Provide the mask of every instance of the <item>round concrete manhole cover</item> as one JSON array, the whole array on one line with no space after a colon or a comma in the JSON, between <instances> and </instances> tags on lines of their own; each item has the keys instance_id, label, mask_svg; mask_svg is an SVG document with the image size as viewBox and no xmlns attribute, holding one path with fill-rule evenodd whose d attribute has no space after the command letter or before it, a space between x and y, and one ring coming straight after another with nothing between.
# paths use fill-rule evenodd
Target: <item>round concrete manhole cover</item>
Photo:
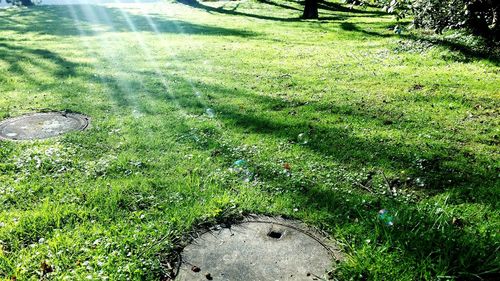
<instances>
[{"instance_id":1,"label":"round concrete manhole cover","mask_svg":"<svg viewBox=\"0 0 500 281\"><path fill-rule=\"evenodd\" d=\"M333 269L335 261L340 260L340 254L322 238L305 229L299 222L268 218L255 220L250 219L239 224L206 233L197 238L181 252L181 262L176 281L217 280L229 281L250 280L268 281L285 280L330 280L329 272Z\"/></svg>"},{"instance_id":2,"label":"round concrete manhole cover","mask_svg":"<svg viewBox=\"0 0 500 281\"><path fill-rule=\"evenodd\" d=\"M59 112L49 112L45 113L38 113L26 115L5 120L0 123L0 138L15 140L23 140L44 139L60 135L71 131L84 130L89 124L89 118L80 114Z\"/></svg>"}]
</instances>

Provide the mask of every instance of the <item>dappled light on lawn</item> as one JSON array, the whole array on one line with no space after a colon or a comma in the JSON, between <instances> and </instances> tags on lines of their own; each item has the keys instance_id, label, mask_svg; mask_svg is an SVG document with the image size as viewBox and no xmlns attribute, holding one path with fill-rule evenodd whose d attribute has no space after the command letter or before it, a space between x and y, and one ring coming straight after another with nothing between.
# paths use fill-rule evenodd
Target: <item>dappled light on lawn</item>
<instances>
[{"instance_id":1,"label":"dappled light on lawn","mask_svg":"<svg viewBox=\"0 0 500 281\"><path fill-rule=\"evenodd\" d=\"M0 128L5 135L0 141L0 279L137 280L172 280L181 249L206 229L231 237L231 225L250 214L290 218L304 223L332 239L342 255L325 275L342 280L447 280L494 279L498 273L499 171L499 54L482 39L457 30L436 34L409 28L407 19L398 22L376 6L348 6L339 1L320 2L318 20L302 19L303 2L286 0L212 1L48 0L31 7L3 7L0 12ZM217 279L215 274L198 265L184 266L185 274ZM56 113L59 123L50 120L15 122L33 114ZM71 122L64 114L89 117L63 132L54 129ZM286 243L286 232L268 231L262 239ZM47 138L34 140L30 128L41 128ZM305 278L315 278L318 273L302 272Z\"/></svg>"}]
</instances>

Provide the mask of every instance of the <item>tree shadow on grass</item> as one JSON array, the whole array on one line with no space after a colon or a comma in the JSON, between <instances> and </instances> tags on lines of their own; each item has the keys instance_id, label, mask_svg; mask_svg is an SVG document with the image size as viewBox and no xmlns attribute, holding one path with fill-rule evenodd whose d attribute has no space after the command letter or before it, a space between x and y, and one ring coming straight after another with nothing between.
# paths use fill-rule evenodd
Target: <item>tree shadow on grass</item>
<instances>
[{"instance_id":1,"label":"tree shadow on grass","mask_svg":"<svg viewBox=\"0 0 500 281\"><path fill-rule=\"evenodd\" d=\"M495 194L489 194L485 191L494 185L497 172L478 175L473 173L477 165L448 157L459 154L460 148L447 145L433 148L430 155L423 155L421 148L415 145L387 143L352 134L350 129L339 126L310 122L306 120L293 123L287 121L287 111L303 107L320 112L325 112L325 105L320 103L290 103L273 97L261 96L242 90L238 90L203 83L199 87L212 94L218 118L225 124L225 129L246 132L286 141L295 140L298 133L308 131L311 135L311 142L303 148L321 156L332 156L333 161L347 165L354 171L369 166L382 170L409 169L415 178L421 172L425 175L434 177L429 183L432 193L438 193L445 187L457 189L456 197L467 198L465 192L471 189L475 199L462 199L469 203L489 205L493 210L498 205ZM448 273L469 280L474 274L484 279L494 280L496 241L494 237L472 232L474 222L466 221L461 224L453 222L451 217L438 218L433 214L438 209L422 209L385 198L380 198L360 203L360 198L352 194L328 190L315 183L310 182L304 187L302 183L290 181L285 178L277 178L276 173L259 165L257 172L264 181L279 181L298 208L312 214L323 214L321 222L332 230L336 227L355 230L357 237L374 233L366 238L372 239L374 245L391 246L385 251L400 253L405 263L419 264L423 261L448 269ZM54 75L65 75L67 70L73 75L82 75L81 80L105 84L111 88L121 83L113 77L96 77L76 71L80 65L66 60L55 53L41 49L31 49L0 41L0 58L13 67L8 70L21 75L30 76L19 64L18 59L33 61L41 70L45 70ZM174 93L167 97L164 89L157 89L146 93L155 100L175 102L190 112L202 114L206 105L187 90L193 88L187 78L166 74L165 79L179 81ZM365 110L347 106L333 105L328 106L331 111L360 120L368 125L383 128L387 126L396 130L398 123L384 124L385 116L374 116ZM393 228L387 228L375 219L380 208L388 208L398 211L398 220ZM247 112L230 103L216 103L218 99L232 97L245 99L249 103L258 106L258 112ZM110 97L121 107L127 107L131 104L118 90ZM428 157L427 170L421 171L414 166L417 157ZM133 70L141 77L157 82L157 73ZM457 170L447 170L447 163L442 162L451 161L462 166ZM26 234L28 242L36 241L38 237ZM376 279L368 271L362 273L365 278ZM48 67L37 60L46 60L55 66ZM454 181L453 186L441 186L450 179ZM355 255L362 245L358 243L351 254ZM89 103L83 94L79 99L80 103ZM270 112L281 112L280 117L273 116ZM80 223L80 217L75 217L74 224ZM214 143L214 147L223 147L222 143ZM270 190L269 195L282 196ZM152 110L144 113L152 115L157 114ZM25 235L26 231L15 235L21 237ZM141 85L133 84L138 90ZM430 272L434 275L442 272ZM452 202L457 205L463 202Z\"/></svg>"},{"instance_id":2,"label":"tree shadow on grass","mask_svg":"<svg viewBox=\"0 0 500 281\"><path fill-rule=\"evenodd\" d=\"M302 12L304 10L293 6L292 6L280 3L275 2L270 0L258 0L258 2L274 6L290 10Z\"/></svg>"},{"instance_id":3,"label":"tree shadow on grass","mask_svg":"<svg viewBox=\"0 0 500 281\"><path fill-rule=\"evenodd\" d=\"M357 26L359 25L349 22L341 22L340 24L340 28L345 31L351 32L355 32L360 33L364 35L380 37L384 38L393 37L394 35L395 34L387 33L383 33L372 31L361 29Z\"/></svg>"},{"instance_id":4,"label":"tree shadow on grass","mask_svg":"<svg viewBox=\"0 0 500 281\"><path fill-rule=\"evenodd\" d=\"M359 14L363 16L380 16L387 15L387 13L381 11L375 10L363 10L352 8L346 7L338 3L334 3L325 1L319 1L318 6L319 10L322 10L332 12L341 12L353 14ZM284 1L287 2L292 3L296 5L300 5L300 7L293 6L285 4L281 2L277 2L270 0L258 0L258 2L269 5L290 10L295 11L302 13L303 11L303 6L305 5L305 1ZM331 16L320 16L319 20L337 19L339 17Z\"/></svg>"},{"instance_id":5,"label":"tree shadow on grass","mask_svg":"<svg viewBox=\"0 0 500 281\"><path fill-rule=\"evenodd\" d=\"M47 91L53 93L60 93L65 89L64 81L71 77L75 81L80 82L79 86L74 84L68 84L68 86L73 92L77 86L83 91L89 90L84 87L90 83L97 85L103 85L108 88L111 95L117 106L124 108L129 107L133 108L135 101L125 92L138 91L143 89L143 85L138 81L120 79L111 75L98 75L92 72L92 65L85 63L79 63L73 62L58 54L49 50L38 48L29 48L10 42L5 42L5 39L0 38L0 61L6 68L5 75L0 75L0 83L10 84L23 83L26 87L21 95L32 93ZM84 104L87 96L86 94L69 93L75 102L72 104ZM53 110L73 110L69 108L53 108ZM32 110L44 110L33 106Z\"/></svg>"},{"instance_id":6,"label":"tree shadow on grass","mask_svg":"<svg viewBox=\"0 0 500 281\"><path fill-rule=\"evenodd\" d=\"M456 41L442 37L443 38L433 37L428 37L417 34L399 34L399 35L389 31L385 33L360 28L357 24L348 22L340 22L340 28L345 31L354 32L370 36L384 38L399 37L399 38L413 42L423 42L432 45L441 46L453 51L458 52L465 57L466 60L486 60L492 63L496 66L500 66L500 46L496 44L492 43L493 48L489 48L489 46L484 46L481 48L475 48ZM463 62L464 58L452 58L452 59ZM488 45L488 42L484 43Z\"/></svg>"},{"instance_id":7,"label":"tree shadow on grass","mask_svg":"<svg viewBox=\"0 0 500 281\"><path fill-rule=\"evenodd\" d=\"M218 13L231 15L242 16L260 19L267 20L279 21L288 22L295 22L303 20L299 17L285 18L270 16L255 14L226 9L222 7L215 8L207 5L205 5L196 0L177 0L177 2L191 7L204 10L208 12L214 13Z\"/></svg>"},{"instance_id":8,"label":"tree shadow on grass","mask_svg":"<svg viewBox=\"0 0 500 281\"><path fill-rule=\"evenodd\" d=\"M442 46L452 51L460 53L464 58L455 57L457 58L450 58L458 62L468 62L472 60L485 60L490 62L496 66L500 66L500 45L481 46L480 48L474 48L465 44L445 38L431 38L415 35L404 35L403 38L413 41L418 42L425 42L433 45Z\"/></svg>"},{"instance_id":9,"label":"tree shadow on grass","mask_svg":"<svg viewBox=\"0 0 500 281\"><path fill-rule=\"evenodd\" d=\"M492 235L474 233L475 221L461 220L460 213L436 215L442 206L434 205L424 206L405 202L383 195L374 195L361 190L350 192L331 190L320 183L302 178L294 179L294 166L291 177L277 173L275 168L253 162L251 158L247 158L253 167L260 181L267 183L261 187L263 192L268 192L271 197L282 198L305 213L318 215L322 224L331 230L341 229L363 240L351 245L352 255L357 259L367 258L357 252L364 247L364 239L370 239L374 248L371 253L384 249L382 255L394 253L398 256L398 261L418 268L413 268L416 275L424 271L431 276L442 274L444 269L447 274L466 280L474 276L494 281L496 264L496 239ZM420 147L412 144L400 144L380 142L352 134L350 130L345 128L311 123L306 121L293 123L267 114L274 108L281 111L287 111L281 100L266 96L258 96L241 90L229 89L214 85L201 84L207 93L218 93L210 98L218 119L224 123L224 130L275 138L293 145L298 133L309 131L312 137L308 145L302 147L321 156L331 156L330 160L346 166L349 171L361 171L365 166L383 170L406 168L410 170L410 177L424 176L432 179L429 183L429 195L454 190L456 194L449 196L443 208L455 208L464 203L480 204L489 210L495 210L497 206L495 191L490 187L495 184L496 173L474 174L475 164L461 163L460 171L446 170L437 158L422 171L415 167L415 157L425 157ZM228 164L235 160L234 150L221 140L214 138L205 143L192 143L200 150L214 149ZM188 93L177 94L177 102L192 114L202 114L206 105ZM462 160L452 158L460 148L444 144L433 149L431 156L447 158L456 164ZM217 103L217 99L225 97L244 98L248 104L255 104L259 109L257 113L250 113L229 102ZM377 219L377 212L385 207L398 214L393 227L388 227ZM351 108L346 114L370 124L374 123L370 114ZM363 267L362 278L377 279L377 275ZM307 106L321 110L320 104L309 103ZM472 187L475 198L465 195ZM464 173L463 177L456 177L457 173ZM443 185L451 179L453 184ZM180 81L189 88L187 81ZM393 278L403 272L395 272ZM272 187L280 187L276 192ZM369 264L374 261L365 261Z\"/></svg>"},{"instance_id":10,"label":"tree shadow on grass","mask_svg":"<svg viewBox=\"0 0 500 281\"><path fill-rule=\"evenodd\" d=\"M333 157L337 163L341 163L356 170L361 170L367 167L372 167L373 171L390 171L407 170L410 181L399 177L389 179L391 186L398 189L407 186L417 187L416 179L421 178L425 183L426 187L420 190L430 194L435 194L450 188L460 188L464 191L468 188L477 188L481 186L494 185L496 172L493 168L485 174L475 172L477 163L470 163L471 159L461 156L465 153L460 147L452 147L445 144L436 145L430 150L424 143L421 147L400 143L393 143L388 140L379 140L359 137L354 135L351 130L335 126L329 126L305 121L291 125L282 119L278 120L259 114L248 114L231 105L221 105L215 108L220 114L221 118L233 127L242 128L256 134L271 135L279 139L293 142L300 133L307 132L311 139L306 147L319 155ZM349 113L342 113L351 118L361 120L367 125L384 129L388 127L397 128L399 124L384 125L382 120L378 121L354 109ZM262 98L259 99L251 99L253 104L273 102ZM342 112L342 108L337 108L333 111ZM316 105L308 105L314 109ZM477 200L484 201L484 197Z\"/></svg>"},{"instance_id":11,"label":"tree shadow on grass","mask_svg":"<svg viewBox=\"0 0 500 281\"><path fill-rule=\"evenodd\" d=\"M329 2L325 1L319 1L318 6L319 10L320 9L331 11L342 12L359 14L363 14L367 16L383 16L388 15L388 13L381 11L380 8L372 9L371 10L365 9L356 9L352 7L347 7L338 3ZM301 3L305 3L305 1L300 1Z\"/></svg>"},{"instance_id":12,"label":"tree shadow on grass","mask_svg":"<svg viewBox=\"0 0 500 281\"><path fill-rule=\"evenodd\" d=\"M363 241L371 241L371 249L368 253L381 255L364 261L363 264L373 266L376 259L386 255L397 254L397 262L413 266L413 274L418 275L423 271L432 276L442 274L444 269L448 275L457 277L461 280L470 280L471 276L482 278L482 280L496 280L496 238L491 235L479 235L470 230L476 222L462 219L460 213L435 216L441 206L431 206L427 208L399 201L389 197L368 195L360 196L359 191L349 192L338 190L332 190L315 182L300 177L300 180L294 179L294 171L292 167L292 176L284 176L272 168L252 163L259 180L267 184L260 186L262 192L268 193L270 197L281 198L287 202L293 202L293 207L306 214L314 214L319 218L313 222L320 223L322 228L333 234L335 239L339 239L350 244L345 249L355 262L369 257L363 256L367 252ZM390 270L380 273L385 269L373 270L358 265L356 276L361 276L362 280L376 280L390 272L394 280L402 277L397 274L407 273ZM213 140L211 144L220 154L216 157L224 157L226 162L234 161L234 152L222 150L228 145ZM397 214L393 226L388 226L378 219L378 211L385 208L389 209L392 215ZM475 204L482 204L491 210L495 207L485 202L475 202ZM445 207L453 208L462 204L454 202ZM203 150L207 147L203 145L198 148ZM337 235L338 229L343 234Z\"/></svg>"},{"instance_id":13,"label":"tree shadow on grass","mask_svg":"<svg viewBox=\"0 0 500 281\"><path fill-rule=\"evenodd\" d=\"M395 117L398 112L392 112L390 117L384 112L370 111L363 107L329 104L314 102L305 103L285 101L281 99L256 95L244 90L225 89L214 85L201 85L211 93L218 93L217 98L231 97L243 98L260 109L259 114L243 111L235 105L224 103L214 106L220 117L231 128L246 131L250 133L266 135L288 141L294 141L299 133L309 132L312 140L306 148L320 155L332 156L339 163L344 163L358 169L365 167L375 167L381 170L410 170L412 178L422 177L426 179L428 192L435 193L445 188L460 187L459 196L473 200L483 201L487 195L480 197L469 191L494 186L496 172L493 168L482 173L476 172L478 164L461 147L454 147L444 143L432 148L424 146L420 147L355 136L349 129L308 120L299 120L292 124L287 121L287 114L302 107L313 112L333 113L360 121L368 126L378 127L382 130L397 130L405 125ZM111 89L112 97L119 107L132 106L133 102L120 89L122 82L115 77L95 77L89 73L76 70L84 65L74 63L53 52L42 49L32 49L0 40L0 60L7 65L11 77L18 77L43 89L52 86L43 79L31 74L31 71L42 72L54 77L61 78L78 76L80 79L98 84L102 83ZM204 105L189 92L192 88L191 84L181 77L164 74L167 81L179 81L176 92L181 89L187 92L175 98L175 102L192 111L200 113L204 111ZM127 85L128 90L147 93L159 100L165 100L165 89L161 88L161 92L149 91L136 81L129 81ZM137 72L138 76L155 81L159 79L158 73ZM402 184L398 179L390 179L394 185ZM403 184L415 185L411 181ZM418 123L412 127L418 130ZM142 109L147 113L149 108ZM173 100L174 96L166 97ZM32 65L26 69L26 64ZM3 81L9 77L2 77ZM388 117L392 121L387 123ZM421 124L423 129L426 124Z\"/></svg>"},{"instance_id":14,"label":"tree shadow on grass","mask_svg":"<svg viewBox=\"0 0 500 281\"><path fill-rule=\"evenodd\" d=\"M216 8L211 6L205 5L199 1L195 0L177 0L178 3L184 4L194 8L202 9L208 12L226 14L230 15L241 16L266 20L289 22L296 22L305 21L301 17L301 13L295 17L279 17L263 15L245 12L234 9L224 9L224 7L218 7ZM337 4L335 5L320 5L320 9L336 12L342 12L349 11L353 16L356 14L362 14L365 16L376 16L380 15L378 12L366 11L347 8ZM258 2L265 4L297 12L301 12L303 9L269 0L261 0ZM347 16L328 13L326 16L320 16L318 20L326 21L345 20Z\"/></svg>"},{"instance_id":15,"label":"tree shadow on grass","mask_svg":"<svg viewBox=\"0 0 500 281\"><path fill-rule=\"evenodd\" d=\"M443 206L406 203L384 195L375 195L358 188L353 193L340 190L334 191L322 184L302 177L294 178L294 171L299 167L292 167L292 177L281 174L273 167L253 162L251 158L245 158L254 169L260 181L266 183L260 188L274 198L282 198L305 213L318 215L322 225L331 231L341 229L363 240L356 243L352 241L350 254L359 260L358 251L363 248L364 239L370 239L374 248L370 254L384 248L382 255L397 254L399 262L415 266L414 271L424 271L431 276L442 274L443 268L448 274L464 280L475 276L494 281L496 261L496 239L492 235L474 233L475 222L461 219L461 213L435 215L442 208L456 208L464 203L481 204L488 210L495 210L497 206L495 191L491 187L495 182L496 173L474 174L476 164L463 162L454 158L460 148L444 144L431 150L431 157L436 157L434 163L425 164L424 172L415 167L415 157L426 157L419 147L413 144L379 142L353 134L349 129L306 122L286 122L285 118L273 117L268 112L275 110L286 112L289 108L276 98L255 95L242 90L230 89L214 85L200 84L206 93L217 93L210 97L212 107L217 113L217 119L224 123L224 130L242 134L250 134L275 139L293 146L298 133L309 131L312 140L302 148L321 156L331 156L328 160L339 163L351 171L359 171L368 166L387 171L405 168L410 170L410 177L423 176L430 180L427 192L431 195L452 190L457 193L449 196ZM221 139L212 138L205 142L192 142L197 149L217 151L217 157L223 158L223 162L231 163L235 158L234 149ZM181 107L193 114L202 114L207 105L184 90L175 97ZM360 119L368 125L383 126L381 120L373 120L371 114L354 109L335 108L349 117ZM218 99L227 97L242 98L259 108L256 113L250 113L226 101L217 103ZM397 214L394 226L389 228L377 219L378 210L386 208ZM447 170L437 157L442 157L461 165L460 171ZM377 275L363 267L362 278L376 279ZM309 102L308 107L322 111L322 105ZM189 89L189 82L180 80L180 84ZM473 187L474 198L465 194ZM395 272L394 279L402 272ZM152 74L143 73L147 78ZM446 184L451 179L454 184ZM456 175L460 173L464 173L462 177ZM160 95L152 97L161 99Z\"/></svg>"},{"instance_id":16,"label":"tree shadow on grass","mask_svg":"<svg viewBox=\"0 0 500 281\"><path fill-rule=\"evenodd\" d=\"M460 192L466 199L483 201L485 197L478 197L469 191L493 185L497 171L493 169L476 173L479 164L461 148L442 143L437 145L427 146L423 143L421 147L365 138L355 135L347 128L316 122L312 120L298 120L292 124L287 121L287 113L303 107L313 112L333 113L360 121L368 126L378 127L382 130L397 130L405 124L383 112L369 111L362 107L328 104L317 102L300 103L285 101L281 99L256 95L246 91L227 89L212 85L202 85L209 92L218 93L218 98L229 97L243 98L260 109L259 114L243 111L235 105L228 103L218 104L215 108L221 118L229 127L257 134L267 135L287 141L294 141L299 133L309 132L313 140L306 148L320 155L332 156L339 163L344 163L358 169L369 167L387 171L410 170L412 178L422 177L426 179L428 192L435 193L445 188L461 187ZM52 86L29 71L44 72L54 77L62 78L76 76L83 80L104 84L111 88L112 98L121 107L131 106L138 101L132 101L120 89L122 82L113 77L94 77L89 73L76 70L82 65L67 60L56 53L41 49L32 49L0 41L0 58L7 66L10 73L43 89ZM187 91L176 100L180 105L192 111L200 113L204 111L203 104L188 92L193 86L181 77L172 77L166 74L167 81L180 81L176 91L183 90ZM145 93L158 99L165 100L165 88L157 93L148 91L140 82L132 81L126 85L131 90ZM156 81L158 74L154 72L148 73L138 72L138 76ZM396 178L390 179L394 185L404 184L415 185L411 182L401 183ZM33 65L28 69L22 65L27 63ZM418 131L418 125L411 125ZM387 118L393 120L387 124Z\"/></svg>"},{"instance_id":17,"label":"tree shadow on grass","mask_svg":"<svg viewBox=\"0 0 500 281\"><path fill-rule=\"evenodd\" d=\"M413 188L430 195L453 190L458 201L483 203L495 206L496 202L490 200L495 191L489 187L494 185L498 171L493 167L489 169L480 169L483 163L461 147L435 140L430 143L423 141L419 145L386 139L368 138L353 133L351 129L341 124L319 122L311 120L294 118L288 114L302 107L309 112L320 112L324 114L335 114L347 122L357 122L374 129L398 131L406 127L405 121L394 120L388 124L385 112L376 112L354 106L329 104L318 102L310 102L302 104L286 102L278 98L257 95L244 90L229 89L215 85L201 84L200 86L206 93L217 93L210 97L211 106L217 113L218 119L225 123L226 129L244 134L252 134L266 136L290 143L295 143L298 134L306 132L310 135L311 140L304 148L322 157L329 157L349 169L360 171L369 166L375 172L384 171L398 174L402 169L409 172L403 178L397 177L389 178L390 185L397 189ZM207 106L194 96L191 83L181 77L167 77L166 80L177 80L176 90L171 96L179 106L194 114L203 114ZM218 99L243 99L257 108L256 113L243 110L236 104L225 101L217 102ZM413 132L405 130L404 134L411 138L418 138L421 131L417 124L412 124ZM165 93L161 90L158 94L150 93L152 98L165 100ZM418 187L417 177L425 181L425 187ZM144 77L153 77L155 73L140 73ZM429 125L421 123L422 128ZM291 123L289 119L295 119ZM470 190L476 191L470 194Z\"/></svg>"},{"instance_id":18,"label":"tree shadow on grass","mask_svg":"<svg viewBox=\"0 0 500 281\"><path fill-rule=\"evenodd\" d=\"M83 34L94 35L106 32L131 32L135 31L144 32L153 32L179 34L202 35L234 36L245 37L256 36L254 32L226 28L214 26L201 25L183 21L156 16L139 15L130 13L125 10L97 5L58 5L48 6L37 6L20 10L9 10L5 12L10 16L17 16L17 24L10 24L8 20L0 19L2 25L1 29L24 33L30 32L60 36L83 36ZM7 21L5 24L1 21Z\"/></svg>"},{"instance_id":19,"label":"tree shadow on grass","mask_svg":"<svg viewBox=\"0 0 500 281\"><path fill-rule=\"evenodd\" d=\"M16 77L27 80L30 83L40 86L44 85L43 79L39 78L36 74L33 74L33 70L42 73L46 73L53 77L62 78L74 76L76 73L77 64L71 62L62 57L58 54L48 50L42 49L34 49L8 43L4 42L4 40L0 39L0 61L7 65L7 70L10 75L7 77L3 77L3 80Z\"/></svg>"}]
</instances>

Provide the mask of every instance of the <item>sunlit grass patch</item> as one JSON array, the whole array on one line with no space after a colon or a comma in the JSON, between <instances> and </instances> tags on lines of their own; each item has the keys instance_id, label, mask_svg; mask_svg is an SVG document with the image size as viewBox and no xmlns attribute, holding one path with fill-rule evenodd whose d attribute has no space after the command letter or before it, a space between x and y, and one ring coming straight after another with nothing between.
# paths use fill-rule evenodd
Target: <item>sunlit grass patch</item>
<instances>
[{"instance_id":1,"label":"sunlit grass patch","mask_svg":"<svg viewBox=\"0 0 500 281\"><path fill-rule=\"evenodd\" d=\"M251 213L289 216L324 230L341 244L347 259L336 270L337 278L359 280L494 279L498 272L498 245L499 97L500 75L497 56L480 55L478 43L460 33L437 36L405 29L401 35L393 34L394 20L373 7L351 9L336 5L323 10L319 21L300 21L301 5L292 1L202 2L200 7L171 3L53 6L0 10L0 119L49 109L84 113L92 118L90 129L42 141L0 142L0 278L26 280L43 278L62 279L157 280L169 273L166 263L182 237L198 224ZM249 173L244 177L232 167L237 160L244 160ZM392 227L378 218L383 208L393 216Z\"/></svg>"}]
</instances>

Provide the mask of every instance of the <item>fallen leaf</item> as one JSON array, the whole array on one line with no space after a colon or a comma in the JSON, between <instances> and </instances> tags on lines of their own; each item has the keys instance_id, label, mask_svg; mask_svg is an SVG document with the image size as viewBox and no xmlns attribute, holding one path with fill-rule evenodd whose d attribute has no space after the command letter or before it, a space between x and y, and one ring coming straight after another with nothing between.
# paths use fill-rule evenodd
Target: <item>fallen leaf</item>
<instances>
[{"instance_id":1,"label":"fallen leaf","mask_svg":"<svg viewBox=\"0 0 500 281\"><path fill-rule=\"evenodd\" d=\"M283 165L283 168L287 170L290 170L291 168L289 163L285 162Z\"/></svg>"}]
</instances>

